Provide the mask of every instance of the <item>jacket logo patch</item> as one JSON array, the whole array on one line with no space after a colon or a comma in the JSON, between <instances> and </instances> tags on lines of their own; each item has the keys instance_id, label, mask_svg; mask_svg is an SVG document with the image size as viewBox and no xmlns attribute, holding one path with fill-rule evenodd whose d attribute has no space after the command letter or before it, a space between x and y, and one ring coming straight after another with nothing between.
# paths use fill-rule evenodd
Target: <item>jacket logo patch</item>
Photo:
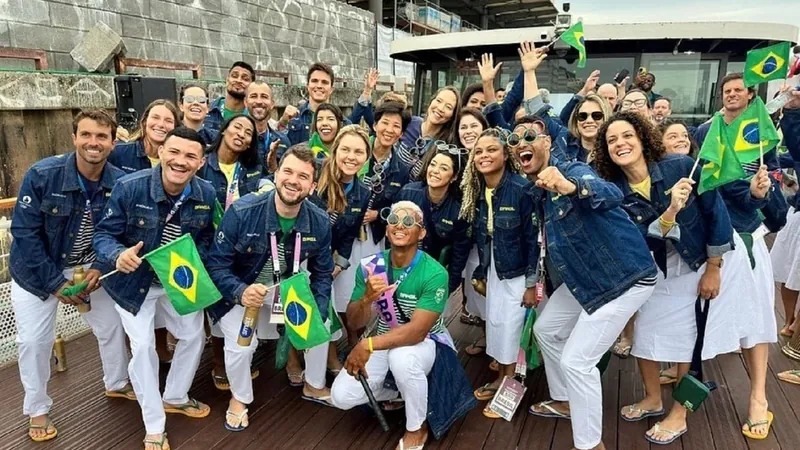
<instances>
[{"instance_id":1,"label":"jacket logo patch","mask_svg":"<svg viewBox=\"0 0 800 450\"><path fill-rule=\"evenodd\" d=\"M205 204L201 205L196 205L194 209L195 210L209 210L211 209L209 205L204 205Z\"/></svg>"},{"instance_id":2,"label":"jacket logo patch","mask_svg":"<svg viewBox=\"0 0 800 450\"><path fill-rule=\"evenodd\" d=\"M30 204L32 200L31 197L26 195L22 197L22 203L26 204Z\"/></svg>"},{"instance_id":3,"label":"jacket logo patch","mask_svg":"<svg viewBox=\"0 0 800 450\"><path fill-rule=\"evenodd\" d=\"M302 242L317 242L317 241L316 237L310 236L304 236L306 237L302 237Z\"/></svg>"},{"instance_id":4,"label":"jacket logo patch","mask_svg":"<svg viewBox=\"0 0 800 450\"><path fill-rule=\"evenodd\" d=\"M218 244L222 244L224 242L225 238L223 231L219 231L217 234L216 240Z\"/></svg>"},{"instance_id":5,"label":"jacket logo patch","mask_svg":"<svg viewBox=\"0 0 800 450\"><path fill-rule=\"evenodd\" d=\"M113 209L109 208L108 208L105 213L104 218L110 218L114 213L113 214Z\"/></svg>"},{"instance_id":6,"label":"jacket logo patch","mask_svg":"<svg viewBox=\"0 0 800 450\"><path fill-rule=\"evenodd\" d=\"M66 196L62 194L58 193L51 193L51 196L59 198L66 198Z\"/></svg>"},{"instance_id":7,"label":"jacket logo patch","mask_svg":"<svg viewBox=\"0 0 800 450\"><path fill-rule=\"evenodd\" d=\"M447 219L443 218L441 221L442 223L453 226L453 222Z\"/></svg>"},{"instance_id":8,"label":"jacket logo patch","mask_svg":"<svg viewBox=\"0 0 800 450\"><path fill-rule=\"evenodd\" d=\"M105 197L108 198L111 196L111 192L110 191L105 193Z\"/></svg>"},{"instance_id":9,"label":"jacket logo patch","mask_svg":"<svg viewBox=\"0 0 800 450\"><path fill-rule=\"evenodd\" d=\"M396 182L390 182L390 186L402 187L401 186L401 184Z\"/></svg>"},{"instance_id":10,"label":"jacket logo patch","mask_svg":"<svg viewBox=\"0 0 800 450\"><path fill-rule=\"evenodd\" d=\"M515 212L515 208L512 206L500 206L499 211L502 212Z\"/></svg>"},{"instance_id":11,"label":"jacket logo patch","mask_svg":"<svg viewBox=\"0 0 800 450\"><path fill-rule=\"evenodd\" d=\"M153 208L146 205L140 204L136 204L135 207L147 210L153 210Z\"/></svg>"},{"instance_id":12,"label":"jacket logo patch","mask_svg":"<svg viewBox=\"0 0 800 450\"><path fill-rule=\"evenodd\" d=\"M362 212L362 208L351 208L351 212L358 213L358 212Z\"/></svg>"},{"instance_id":13,"label":"jacket logo patch","mask_svg":"<svg viewBox=\"0 0 800 450\"><path fill-rule=\"evenodd\" d=\"M260 176L261 174L261 172L257 171L249 173L245 176L248 178L251 178L256 176Z\"/></svg>"}]
</instances>

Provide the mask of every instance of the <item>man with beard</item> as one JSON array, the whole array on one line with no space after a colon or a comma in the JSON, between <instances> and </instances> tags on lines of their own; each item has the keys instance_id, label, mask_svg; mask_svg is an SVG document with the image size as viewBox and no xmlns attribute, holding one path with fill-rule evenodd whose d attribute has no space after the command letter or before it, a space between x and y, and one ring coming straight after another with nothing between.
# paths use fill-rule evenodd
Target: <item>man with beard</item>
<instances>
[{"instance_id":1,"label":"man with beard","mask_svg":"<svg viewBox=\"0 0 800 450\"><path fill-rule=\"evenodd\" d=\"M274 339L278 337L275 324L270 324L272 306L279 291L277 284L297 273L304 262L309 273L311 289L323 320L327 322L334 265L331 249L331 231L327 213L310 202L304 201L315 187L315 156L305 144L290 147L281 160L275 176L275 189L265 193L249 194L233 204L226 212L217 234L207 266L210 276L223 295L223 299L208 309L212 319L218 322L225 338L225 363L232 395L226 415L225 427L232 431L240 431L248 426L247 405L253 401L253 391L250 376L250 365L259 339ZM328 342L307 350L303 399L330 406L330 391L326 387L326 375ZM248 307L260 308L256 335L248 347L240 346L237 341L244 311Z\"/></svg>"},{"instance_id":2,"label":"man with beard","mask_svg":"<svg viewBox=\"0 0 800 450\"><path fill-rule=\"evenodd\" d=\"M200 136L203 140L206 146L210 145L214 140L218 134L218 130L204 127L204 122L209 110L208 106L209 102L207 90L203 87L195 84L188 84L181 87L179 102L179 108L182 114L182 124L187 127L197 131Z\"/></svg>"},{"instance_id":3,"label":"man with beard","mask_svg":"<svg viewBox=\"0 0 800 450\"><path fill-rule=\"evenodd\" d=\"M653 104L653 118L658 125L662 123L671 116L672 112L671 107L671 100L666 97L659 97Z\"/></svg>"},{"instance_id":4,"label":"man with beard","mask_svg":"<svg viewBox=\"0 0 800 450\"><path fill-rule=\"evenodd\" d=\"M253 81L246 90L245 105L249 115L256 121L256 126L259 157L265 172L272 172L275 170L269 170L269 165L266 158L274 144L276 147L275 155L284 153L278 147L288 148L290 145L288 139L284 134L280 132L271 124L270 117L274 107L274 102L272 89L266 82L260 81Z\"/></svg>"},{"instance_id":5,"label":"man with beard","mask_svg":"<svg viewBox=\"0 0 800 450\"><path fill-rule=\"evenodd\" d=\"M729 125L734 121L746 110L749 105L750 101L754 99L756 92L754 87L746 87L743 78L743 73L737 72L725 75L720 84L720 92L722 96L723 104L722 113L725 124ZM711 120L710 120L698 126L694 134L694 139L701 147L711 126Z\"/></svg>"},{"instance_id":6,"label":"man with beard","mask_svg":"<svg viewBox=\"0 0 800 450\"><path fill-rule=\"evenodd\" d=\"M634 88L638 88L645 92L648 97L650 105L653 105L657 99L661 98L662 96L652 91L653 88L656 82L656 78L654 74L650 72L640 72L634 80Z\"/></svg>"},{"instance_id":7,"label":"man with beard","mask_svg":"<svg viewBox=\"0 0 800 450\"><path fill-rule=\"evenodd\" d=\"M45 389L50 376L50 358L55 337L56 315L59 302L74 305L89 303L91 294L91 310L82 315L98 339L107 396L135 400L126 369L128 361L123 328L113 307L114 303L98 282L100 276L112 268L98 262L91 244L95 226L102 214L112 188L124 172L106 162L111 151L117 126L113 118L102 109L78 113L73 122L73 141L76 152L43 159L32 166L25 176L20 189L11 227L13 239L10 253L11 297L17 324L17 344L19 348L19 370L25 393L22 412L29 417L29 438L38 442L53 439L58 432L48 417L52 402ZM87 269L85 279L89 287L75 296L65 296L61 290L72 285L73 271Z\"/></svg>"},{"instance_id":8,"label":"man with beard","mask_svg":"<svg viewBox=\"0 0 800 450\"><path fill-rule=\"evenodd\" d=\"M238 114L246 113L244 100L247 87L255 80L255 72L251 65L242 61L237 61L232 66L226 80L226 95L217 99L211 104L203 125L207 128L218 131L224 121Z\"/></svg>"},{"instance_id":9,"label":"man with beard","mask_svg":"<svg viewBox=\"0 0 800 450\"><path fill-rule=\"evenodd\" d=\"M130 342L132 358L128 368L135 393L141 408L146 432L144 443L146 450L161 450L169 447L165 431L165 413L174 413L201 419L210 413L209 406L189 397L188 392L200 361L205 342L204 318L202 310L179 316L149 264L144 262L141 256L188 233L195 242L201 259L205 259L214 235L213 218L217 194L211 184L197 177L196 172L205 162L203 143L195 130L180 126L170 132L159 150L160 164L151 169L141 170L120 179L113 190L95 234L93 242L100 262L115 267L120 272L104 281L103 285L116 303L116 309ZM168 331L178 339L162 399L159 390L159 368L154 339L154 323L157 315L162 317Z\"/></svg>"}]
</instances>

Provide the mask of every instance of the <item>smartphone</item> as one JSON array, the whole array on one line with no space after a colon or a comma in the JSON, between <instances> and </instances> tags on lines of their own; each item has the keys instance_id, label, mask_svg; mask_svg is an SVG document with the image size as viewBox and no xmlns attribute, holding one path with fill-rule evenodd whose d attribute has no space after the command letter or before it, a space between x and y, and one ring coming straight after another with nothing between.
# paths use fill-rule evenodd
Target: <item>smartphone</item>
<instances>
[{"instance_id":1,"label":"smartphone","mask_svg":"<svg viewBox=\"0 0 800 450\"><path fill-rule=\"evenodd\" d=\"M616 84L622 83L629 74L629 72L627 69L623 69L615 76L614 80Z\"/></svg>"}]
</instances>

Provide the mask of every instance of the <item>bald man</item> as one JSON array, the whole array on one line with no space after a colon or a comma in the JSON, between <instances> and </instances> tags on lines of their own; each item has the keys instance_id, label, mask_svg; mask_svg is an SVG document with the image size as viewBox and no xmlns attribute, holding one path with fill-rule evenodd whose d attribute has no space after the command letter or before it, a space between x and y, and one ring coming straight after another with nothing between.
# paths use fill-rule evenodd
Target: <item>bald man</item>
<instances>
[{"instance_id":1,"label":"bald man","mask_svg":"<svg viewBox=\"0 0 800 450\"><path fill-rule=\"evenodd\" d=\"M616 86L610 83L603 83L597 90L597 94L608 102L613 111L616 107L618 99L618 90Z\"/></svg>"}]
</instances>

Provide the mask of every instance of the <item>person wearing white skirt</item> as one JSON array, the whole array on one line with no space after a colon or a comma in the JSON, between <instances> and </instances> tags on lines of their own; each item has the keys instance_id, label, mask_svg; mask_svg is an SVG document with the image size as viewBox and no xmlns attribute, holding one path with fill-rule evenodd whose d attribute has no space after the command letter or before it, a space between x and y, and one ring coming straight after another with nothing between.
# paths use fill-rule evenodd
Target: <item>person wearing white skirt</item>
<instances>
[{"instance_id":1,"label":"person wearing white skirt","mask_svg":"<svg viewBox=\"0 0 800 450\"><path fill-rule=\"evenodd\" d=\"M795 324L797 299L800 294L800 216L794 208L789 208L786 225L777 233L770 254L770 258L773 269L773 280L780 284L780 290L784 311L785 322L779 333L783 336L791 337L795 331Z\"/></svg>"}]
</instances>

